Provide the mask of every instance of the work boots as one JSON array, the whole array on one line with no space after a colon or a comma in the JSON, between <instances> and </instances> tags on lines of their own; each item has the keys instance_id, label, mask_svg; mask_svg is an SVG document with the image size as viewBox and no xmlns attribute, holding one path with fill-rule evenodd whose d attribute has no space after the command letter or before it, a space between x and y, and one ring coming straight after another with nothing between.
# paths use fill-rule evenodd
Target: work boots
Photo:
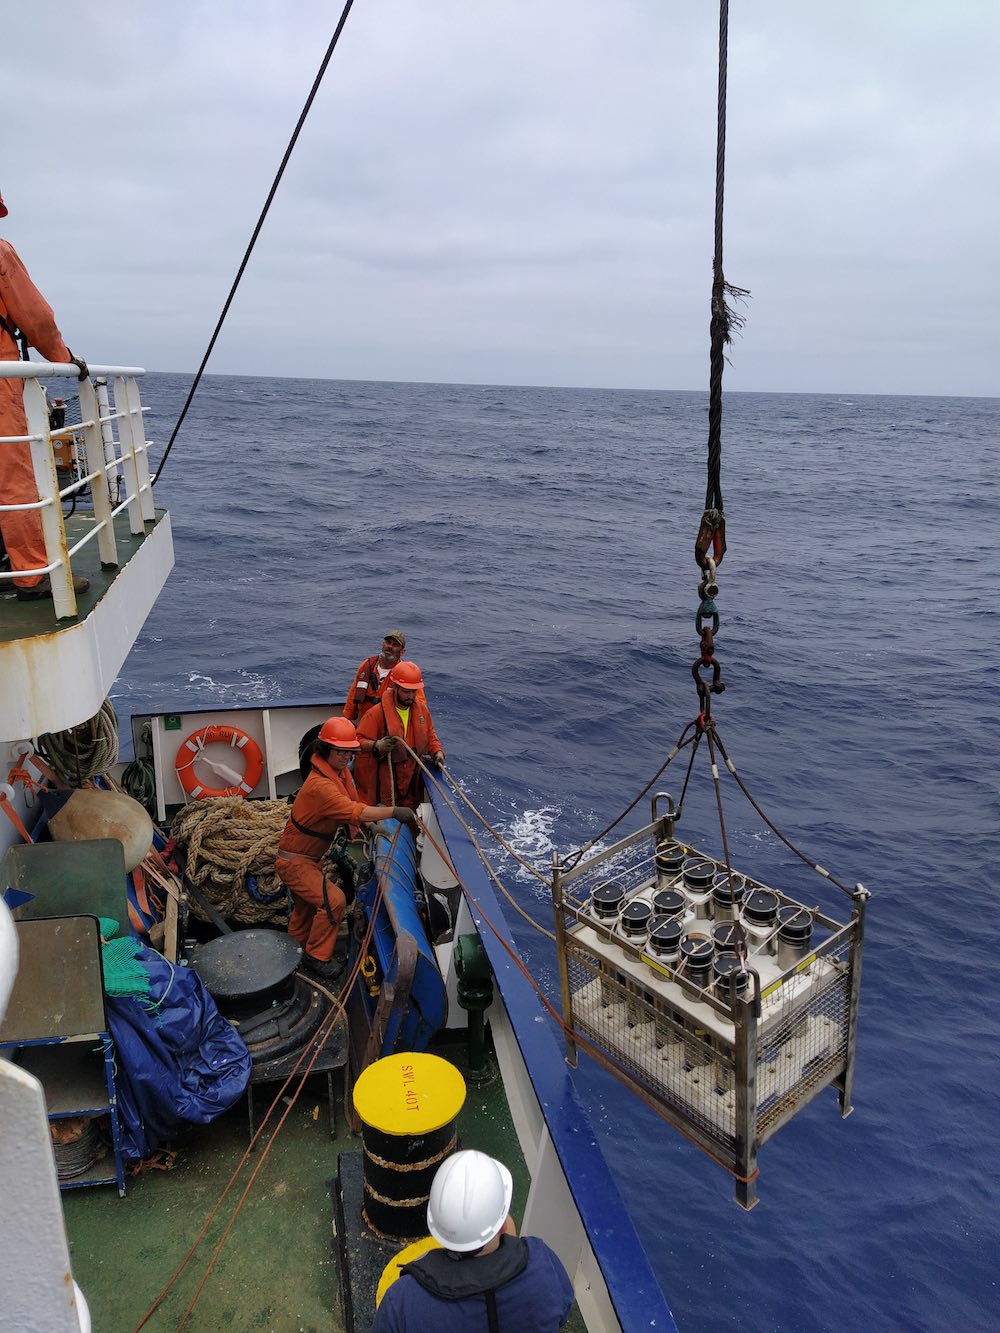
<instances>
[{"instance_id":1,"label":"work boots","mask_svg":"<svg viewBox=\"0 0 1000 1333\"><path fill-rule=\"evenodd\" d=\"M49 575L44 575L37 584L31 587L15 587L17 599L21 601L31 601L52 598L53 594ZM89 579L79 575L72 578L73 590L78 593L86 591L90 585Z\"/></svg>"},{"instance_id":2,"label":"work boots","mask_svg":"<svg viewBox=\"0 0 1000 1333\"><path fill-rule=\"evenodd\" d=\"M308 975L314 977L319 981L329 984L339 981L345 972L345 963L343 959L333 958L327 962L315 958L307 953L303 953L301 966Z\"/></svg>"}]
</instances>

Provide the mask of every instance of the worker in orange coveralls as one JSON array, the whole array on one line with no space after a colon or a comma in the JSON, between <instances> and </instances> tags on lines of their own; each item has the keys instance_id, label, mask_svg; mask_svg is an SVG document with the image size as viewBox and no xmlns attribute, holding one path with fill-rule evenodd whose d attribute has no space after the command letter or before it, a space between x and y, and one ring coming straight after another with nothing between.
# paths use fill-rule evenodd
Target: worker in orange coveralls
<instances>
[{"instance_id":1,"label":"worker in orange coveralls","mask_svg":"<svg viewBox=\"0 0 1000 1333\"><path fill-rule=\"evenodd\" d=\"M335 982L345 969L343 963L333 958L339 926L347 904L346 896L320 864L335 837L343 828L351 838L358 835L360 825L392 817L414 829L417 823L413 811L400 807L369 805L360 800L348 766L359 746L354 725L343 717L331 717L323 724L312 747L309 774L297 795L278 845L276 866L280 879L292 893L293 905L288 929L291 936L304 948L303 967L320 980Z\"/></svg>"},{"instance_id":2,"label":"worker in orange coveralls","mask_svg":"<svg viewBox=\"0 0 1000 1333\"><path fill-rule=\"evenodd\" d=\"M390 673L388 685L376 705L367 712L357 728L362 752L357 758L355 777L362 798L369 801L389 799L415 810L423 795L422 775L415 760L402 745L403 740L420 758L429 755L438 768L444 767L445 754L436 733L424 693L420 668L413 661L401 661Z\"/></svg>"},{"instance_id":3,"label":"worker in orange coveralls","mask_svg":"<svg viewBox=\"0 0 1000 1333\"><path fill-rule=\"evenodd\" d=\"M357 724L366 711L377 701L386 686L390 672L400 660L407 644L403 631L391 630L384 635L380 653L367 658L356 671L343 711L343 716Z\"/></svg>"},{"instance_id":4,"label":"worker in orange coveralls","mask_svg":"<svg viewBox=\"0 0 1000 1333\"><path fill-rule=\"evenodd\" d=\"M47 360L56 363L76 362L81 380L88 376L86 363L71 354L56 324L53 312L33 283L12 245L0 238L0 360L20 360L16 331ZM13 572L41 568L48 565L39 510L0 513L0 529ZM0 505L35 503L39 498L29 443L0 444ZM0 437L24 436L28 433L23 402L23 382L18 379L0 379ZM34 600L53 596L48 574L13 580L19 600ZM90 581L77 575L73 580L75 591L85 591ZM9 213L0 195L0 219Z\"/></svg>"}]
</instances>

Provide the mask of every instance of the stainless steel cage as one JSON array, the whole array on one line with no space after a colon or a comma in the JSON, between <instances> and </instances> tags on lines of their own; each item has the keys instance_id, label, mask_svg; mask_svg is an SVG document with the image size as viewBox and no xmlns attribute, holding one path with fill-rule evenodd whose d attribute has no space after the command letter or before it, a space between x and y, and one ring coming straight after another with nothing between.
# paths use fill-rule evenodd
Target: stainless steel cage
<instances>
[{"instance_id":1,"label":"stainless steel cage","mask_svg":"<svg viewBox=\"0 0 1000 1333\"><path fill-rule=\"evenodd\" d=\"M758 1148L826 1086L837 1088L843 1117L851 1113L866 890L856 886L850 922L839 922L813 908L805 908L824 935L789 967L777 963L766 938L758 936L746 959L746 991L731 998L714 984L700 984L684 964L665 966L641 943L625 937L617 924L598 918L590 907L593 890L614 884L623 890L623 907L656 886L655 848L674 839L674 814L671 799L662 792L653 800L653 821L646 827L575 865L554 864L552 888L568 1061L575 1065L577 1044L597 1046L613 1063L622 1079L735 1176L737 1201L748 1210L757 1200ZM747 889L767 889L784 905L802 909L803 903L746 875ZM723 864L699 851L694 854L723 872Z\"/></svg>"}]
</instances>

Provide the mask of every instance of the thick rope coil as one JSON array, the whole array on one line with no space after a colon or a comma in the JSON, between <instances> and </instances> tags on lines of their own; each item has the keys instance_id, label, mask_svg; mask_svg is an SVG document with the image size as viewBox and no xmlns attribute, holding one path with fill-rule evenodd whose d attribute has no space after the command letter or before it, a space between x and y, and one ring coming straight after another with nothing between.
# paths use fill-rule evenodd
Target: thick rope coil
<instances>
[{"instance_id":1,"label":"thick rope coil","mask_svg":"<svg viewBox=\"0 0 1000 1333\"><path fill-rule=\"evenodd\" d=\"M275 867L276 848L289 816L288 801L247 801L238 797L221 797L189 803L178 812L170 831L185 859L185 876L226 920L247 924L287 920L287 905ZM192 898L190 908L202 921L209 918ZM251 892L246 882L249 875L255 879L255 892Z\"/></svg>"},{"instance_id":2,"label":"thick rope coil","mask_svg":"<svg viewBox=\"0 0 1000 1333\"><path fill-rule=\"evenodd\" d=\"M90 778L107 773L118 761L119 747L117 718L111 700L106 700L94 717L72 728L55 733L46 733L38 738L38 750L61 778L73 785L81 786Z\"/></svg>"}]
</instances>

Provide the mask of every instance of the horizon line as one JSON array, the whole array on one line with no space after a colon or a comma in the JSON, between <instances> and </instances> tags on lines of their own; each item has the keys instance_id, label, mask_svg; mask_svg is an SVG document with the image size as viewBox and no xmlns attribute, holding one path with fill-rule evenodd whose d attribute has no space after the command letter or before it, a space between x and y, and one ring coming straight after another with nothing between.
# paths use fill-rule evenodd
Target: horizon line
<instances>
[{"instance_id":1,"label":"horizon line","mask_svg":"<svg viewBox=\"0 0 1000 1333\"><path fill-rule=\"evenodd\" d=\"M355 384L376 384L495 389L538 389L581 392L638 393L676 393L709 395L709 388L665 388L659 387L523 383L462 380L381 379L337 376L215 372L205 371L202 378L260 379ZM929 392L915 393L885 391L828 389L822 390L748 389L724 389L722 393L732 395L813 396L858 398L867 397L940 398L972 399L990 401L1000 399L1000 395L981 393ZM146 370L146 374L161 374L194 377L196 371Z\"/></svg>"}]
</instances>

